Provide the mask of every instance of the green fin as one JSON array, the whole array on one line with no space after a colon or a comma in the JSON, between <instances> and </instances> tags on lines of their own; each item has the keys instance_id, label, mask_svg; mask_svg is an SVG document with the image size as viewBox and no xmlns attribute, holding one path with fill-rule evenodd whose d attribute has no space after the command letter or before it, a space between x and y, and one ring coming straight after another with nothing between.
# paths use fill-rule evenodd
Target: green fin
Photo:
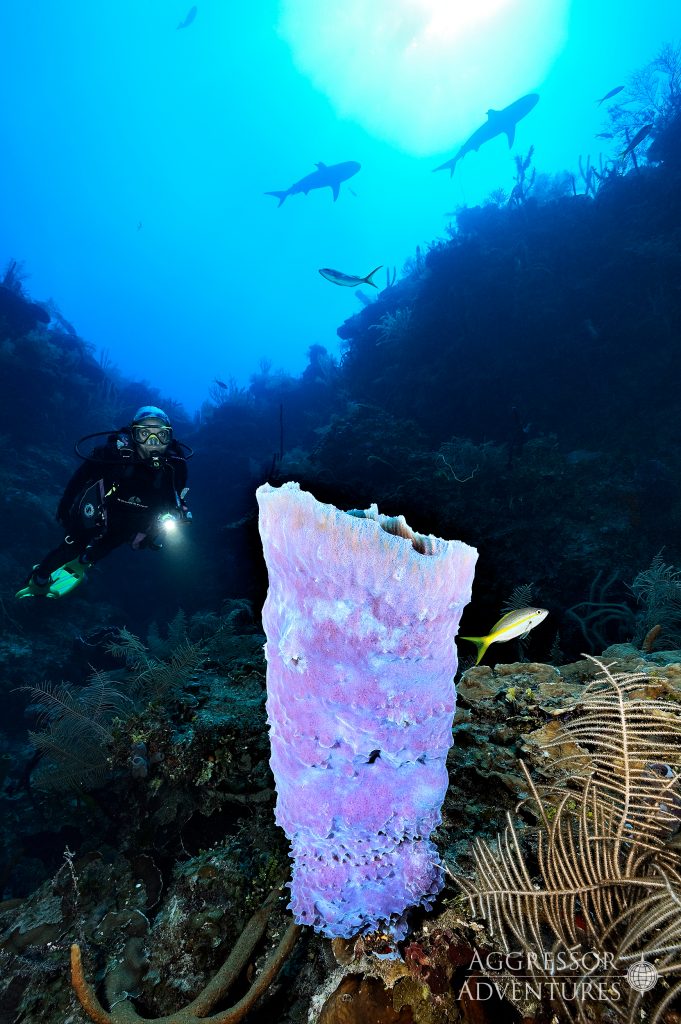
<instances>
[{"instance_id":1,"label":"green fin","mask_svg":"<svg viewBox=\"0 0 681 1024\"><path fill-rule=\"evenodd\" d=\"M26 586L18 591L15 596L19 599L29 597L42 597L56 599L63 597L83 581L87 573L88 566L76 558L66 563L51 574L51 581L49 586L40 586L31 579Z\"/></svg>"},{"instance_id":2,"label":"green fin","mask_svg":"<svg viewBox=\"0 0 681 1024\"><path fill-rule=\"evenodd\" d=\"M88 565L81 562L76 558L66 563L52 574L53 581L50 586L47 597L52 598L60 598L67 594L83 581L87 573Z\"/></svg>"}]
</instances>

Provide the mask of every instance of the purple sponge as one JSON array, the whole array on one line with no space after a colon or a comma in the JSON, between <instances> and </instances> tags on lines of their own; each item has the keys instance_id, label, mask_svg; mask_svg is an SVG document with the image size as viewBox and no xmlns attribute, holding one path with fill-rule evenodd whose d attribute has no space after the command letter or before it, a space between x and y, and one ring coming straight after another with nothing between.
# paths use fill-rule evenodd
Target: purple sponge
<instances>
[{"instance_id":1,"label":"purple sponge","mask_svg":"<svg viewBox=\"0 0 681 1024\"><path fill-rule=\"evenodd\" d=\"M455 639L463 607L469 602L477 551L463 543L415 534L401 517L380 516L375 505L366 511L347 513L317 501L293 482L276 488L266 484L257 489L261 535L269 576L269 590L263 610L272 768L277 786L276 819L291 840L293 864L291 908L297 921L330 936L346 937L383 926L398 934L405 909L420 903L428 907L442 885L442 866L429 834L441 820L440 812L448 781L446 762L456 701L454 680L457 664Z\"/></svg>"}]
</instances>

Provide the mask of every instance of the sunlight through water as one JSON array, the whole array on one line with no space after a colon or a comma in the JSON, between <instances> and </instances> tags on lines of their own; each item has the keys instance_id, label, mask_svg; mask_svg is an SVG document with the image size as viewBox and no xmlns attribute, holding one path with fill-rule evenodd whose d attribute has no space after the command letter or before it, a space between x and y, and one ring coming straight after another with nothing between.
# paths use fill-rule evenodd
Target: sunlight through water
<instances>
[{"instance_id":1,"label":"sunlight through water","mask_svg":"<svg viewBox=\"0 0 681 1024\"><path fill-rule=\"evenodd\" d=\"M316 0L282 0L279 32L290 48L296 66L332 104L338 116L358 123L371 134L417 156L453 148L485 119L487 109L505 107L524 93L536 90L566 41L569 0L477 0L417 0L350 0L338 5L321 4Z\"/></svg>"}]
</instances>

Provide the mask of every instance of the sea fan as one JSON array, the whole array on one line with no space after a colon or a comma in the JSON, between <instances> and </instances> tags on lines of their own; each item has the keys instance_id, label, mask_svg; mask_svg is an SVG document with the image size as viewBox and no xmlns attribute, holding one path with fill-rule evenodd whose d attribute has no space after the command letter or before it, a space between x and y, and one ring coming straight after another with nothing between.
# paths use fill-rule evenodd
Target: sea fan
<instances>
[{"instance_id":1,"label":"sea fan","mask_svg":"<svg viewBox=\"0 0 681 1024\"><path fill-rule=\"evenodd\" d=\"M127 685L127 689L134 699L148 702L165 698L182 687L188 675L198 667L204 657L201 642L191 643L186 637L186 620L184 612L180 610L168 627L168 647L170 651L164 660L151 656L148 649L140 639L125 628L119 629L119 638L106 645L109 652L124 661L134 675ZM184 633L184 639L179 639Z\"/></svg>"},{"instance_id":2,"label":"sea fan","mask_svg":"<svg viewBox=\"0 0 681 1024\"><path fill-rule=\"evenodd\" d=\"M181 689L187 678L200 664L205 656L199 644L194 644L186 640L177 646L165 661L156 662L137 674L132 684L132 692L137 696L147 701L162 700Z\"/></svg>"},{"instance_id":3,"label":"sea fan","mask_svg":"<svg viewBox=\"0 0 681 1024\"><path fill-rule=\"evenodd\" d=\"M87 789L101 785L108 773L108 748L112 738L111 727L114 718L125 719L132 713L133 703L113 685L105 672L94 672L87 686L77 689L64 682L56 686L46 683L41 686L21 688L32 694L38 715L38 724L44 726L43 731L29 732L30 741L42 755L41 762L31 779L36 788L48 790Z\"/></svg>"},{"instance_id":4,"label":"sea fan","mask_svg":"<svg viewBox=\"0 0 681 1024\"><path fill-rule=\"evenodd\" d=\"M532 605L533 599L534 584L531 583L517 585L513 590L510 596L501 608L503 614L525 608Z\"/></svg>"},{"instance_id":5,"label":"sea fan","mask_svg":"<svg viewBox=\"0 0 681 1024\"><path fill-rule=\"evenodd\" d=\"M118 638L107 643L106 648L107 652L125 662L126 667L136 672L142 672L156 664L156 659L149 654L148 649L139 637L132 633L125 627L118 629Z\"/></svg>"},{"instance_id":6,"label":"sea fan","mask_svg":"<svg viewBox=\"0 0 681 1024\"><path fill-rule=\"evenodd\" d=\"M663 563L661 550L654 557L648 569L640 571L631 584L631 590L642 609L637 617L637 625L634 643L640 644L653 627L660 626L661 630L658 636L658 642L672 648L678 646L681 641L681 572L673 566Z\"/></svg>"}]
</instances>

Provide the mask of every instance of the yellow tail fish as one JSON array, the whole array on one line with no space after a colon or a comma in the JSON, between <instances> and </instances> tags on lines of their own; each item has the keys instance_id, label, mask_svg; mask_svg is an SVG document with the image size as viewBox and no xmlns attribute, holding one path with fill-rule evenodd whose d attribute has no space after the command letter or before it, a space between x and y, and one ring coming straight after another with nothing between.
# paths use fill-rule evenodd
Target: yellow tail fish
<instances>
[{"instance_id":1,"label":"yellow tail fish","mask_svg":"<svg viewBox=\"0 0 681 1024\"><path fill-rule=\"evenodd\" d=\"M524 638L537 625L544 620L548 613L547 609L535 608L525 608L506 613L493 627L488 635L481 637L472 636L460 637L475 643L478 647L478 655L475 664L479 664L487 649L492 643L507 641L516 638Z\"/></svg>"}]
</instances>

